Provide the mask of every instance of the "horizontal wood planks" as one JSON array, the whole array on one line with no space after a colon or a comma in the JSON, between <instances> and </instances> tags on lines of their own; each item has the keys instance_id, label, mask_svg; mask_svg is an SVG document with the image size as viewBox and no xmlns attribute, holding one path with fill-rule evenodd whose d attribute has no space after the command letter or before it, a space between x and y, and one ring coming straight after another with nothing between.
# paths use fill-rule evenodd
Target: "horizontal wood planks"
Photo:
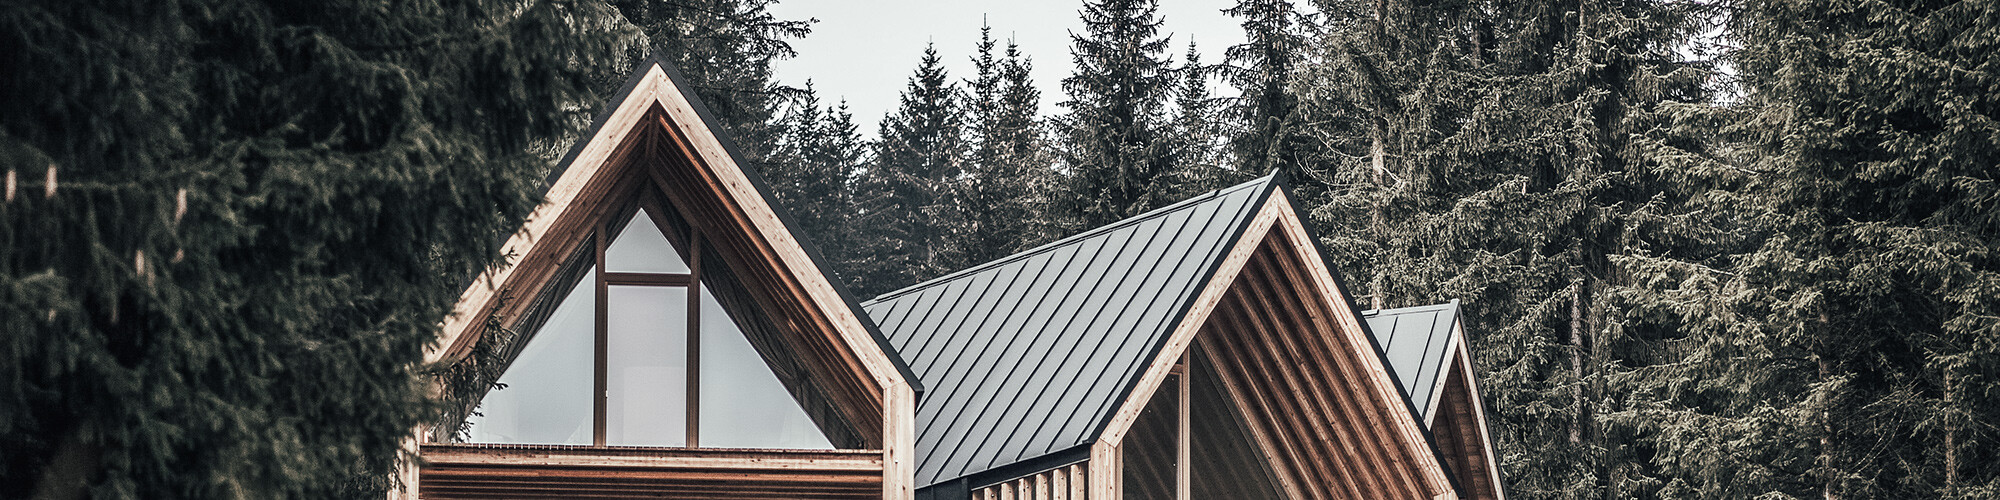
<instances>
[{"instance_id":1,"label":"horizontal wood planks","mask_svg":"<svg viewBox=\"0 0 2000 500\"><path fill-rule=\"evenodd\" d=\"M422 498L825 498L880 498L882 493L882 454L880 450L764 450L617 448L569 446L495 445L452 444L423 446L424 464L418 489Z\"/></svg>"}]
</instances>

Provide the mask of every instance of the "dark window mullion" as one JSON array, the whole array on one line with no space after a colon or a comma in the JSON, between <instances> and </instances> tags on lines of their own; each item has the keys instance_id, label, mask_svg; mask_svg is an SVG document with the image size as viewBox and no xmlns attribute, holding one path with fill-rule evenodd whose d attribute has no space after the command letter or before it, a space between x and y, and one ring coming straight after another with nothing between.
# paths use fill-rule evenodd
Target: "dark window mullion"
<instances>
[{"instance_id":1,"label":"dark window mullion","mask_svg":"<svg viewBox=\"0 0 2000 500\"><path fill-rule=\"evenodd\" d=\"M606 232L602 228L592 236L595 247L595 325L593 393L593 445L603 447L606 443L608 381L607 373L608 357L608 287L605 270Z\"/></svg>"},{"instance_id":2,"label":"dark window mullion","mask_svg":"<svg viewBox=\"0 0 2000 500\"><path fill-rule=\"evenodd\" d=\"M689 448L699 447L698 432L699 427L701 336L700 321L701 299L701 236L696 232L689 237L689 261L690 275L687 311L688 324L686 337L687 343L687 393L686 441Z\"/></svg>"}]
</instances>

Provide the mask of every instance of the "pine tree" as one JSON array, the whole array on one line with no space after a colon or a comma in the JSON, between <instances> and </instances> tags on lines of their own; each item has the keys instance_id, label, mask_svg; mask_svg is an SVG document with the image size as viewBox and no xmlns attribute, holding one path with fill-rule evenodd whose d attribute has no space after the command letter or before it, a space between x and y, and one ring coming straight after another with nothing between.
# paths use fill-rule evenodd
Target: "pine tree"
<instances>
[{"instance_id":1,"label":"pine tree","mask_svg":"<svg viewBox=\"0 0 2000 500\"><path fill-rule=\"evenodd\" d=\"M957 243L963 264L977 264L1003 257L1052 238L1048 220L1055 178L1044 148L1039 112L1039 93L1031 79L1031 62L1011 40L1000 58L993 57L996 43L990 36L990 28L984 28L973 59L976 77L966 82L970 91L966 102L970 150L962 176L954 186L966 209L963 230Z\"/></svg>"},{"instance_id":2,"label":"pine tree","mask_svg":"<svg viewBox=\"0 0 2000 500\"><path fill-rule=\"evenodd\" d=\"M949 77L934 47L927 46L919 66L902 94L900 107L882 120L873 160L861 177L856 196L858 233L853 248L863 259L854 270L857 292L865 296L882 293L963 267L963 257L955 243L963 232L964 207L955 187L962 174L965 151L960 90Z\"/></svg>"},{"instance_id":3,"label":"pine tree","mask_svg":"<svg viewBox=\"0 0 2000 500\"><path fill-rule=\"evenodd\" d=\"M1228 107L1229 121L1236 129L1230 140L1230 147L1238 172L1259 173L1298 166L1311 145L1301 133L1297 96L1290 86L1297 67L1306 53L1307 41L1299 23L1300 16L1290 0L1240 0L1235 6L1224 11L1228 15L1240 18L1246 37L1245 43L1226 48L1226 63L1217 67L1220 78L1240 92Z\"/></svg>"},{"instance_id":4,"label":"pine tree","mask_svg":"<svg viewBox=\"0 0 2000 500\"><path fill-rule=\"evenodd\" d=\"M1731 131L1744 139L1755 181L1747 190L1769 207L1752 227L1777 233L1744 257L1741 282L1760 294L1765 332L1757 347L1795 361L1780 366L1789 380L1768 419L1799 440L1773 452L1799 479L1770 484L1773 493L1832 498L1989 498L2000 493L2000 452L1991 423L2000 420L1994 400L2000 301L2000 188L1995 188L1995 166L2000 160L2000 99L1991 88L2000 47L2000 12L1989 2L1935 2L1855 7L1829 2L1739 5L1730 27L1742 48L1734 59L1743 81L1742 118Z\"/></svg>"},{"instance_id":5,"label":"pine tree","mask_svg":"<svg viewBox=\"0 0 2000 500\"><path fill-rule=\"evenodd\" d=\"M1182 67L1177 70L1180 80L1175 92L1175 106L1168 129L1175 144L1173 157L1178 165L1168 185L1172 191L1172 199L1184 199L1200 193L1235 184L1240 176L1229 167L1226 146L1227 125L1222 121L1218 99L1212 97L1209 86L1215 67L1203 65L1196 44L1190 41Z\"/></svg>"},{"instance_id":6,"label":"pine tree","mask_svg":"<svg viewBox=\"0 0 2000 500\"><path fill-rule=\"evenodd\" d=\"M0 213L0 388L0 497L378 498L404 439L431 408L418 377L423 357L467 276L499 262L497 235L512 229L538 202L548 164L530 151L569 134L596 103L590 83L630 69L624 55L638 37L611 9L592 3L167 1L114 3L12 2L0 7L0 66L0 165L6 185Z\"/></svg>"},{"instance_id":7,"label":"pine tree","mask_svg":"<svg viewBox=\"0 0 2000 500\"><path fill-rule=\"evenodd\" d=\"M1156 0L1094 0L1086 2L1080 14L1085 26L1084 33L1071 35L1075 72L1061 84L1069 99L1060 104L1068 112L1056 120L1061 158L1070 185L1065 202L1068 214L1076 219L1079 228L1095 227L1126 218L1173 200L1170 185L1175 163L1172 140L1166 136L1167 107L1175 87L1171 62L1164 52L1171 38L1161 33Z\"/></svg>"}]
</instances>

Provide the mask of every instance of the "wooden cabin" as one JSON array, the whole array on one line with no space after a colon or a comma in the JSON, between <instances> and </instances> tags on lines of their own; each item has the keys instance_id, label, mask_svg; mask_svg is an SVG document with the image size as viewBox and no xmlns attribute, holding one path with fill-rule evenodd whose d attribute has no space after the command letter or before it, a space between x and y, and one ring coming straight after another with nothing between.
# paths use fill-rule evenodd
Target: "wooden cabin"
<instances>
[{"instance_id":1,"label":"wooden cabin","mask_svg":"<svg viewBox=\"0 0 2000 500\"><path fill-rule=\"evenodd\" d=\"M462 357L500 326L517 337L498 347L507 368L463 427L419 433L420 470L405 472L404 482L423 498L606 498L911 498L913 407L920 389L913 375L842 288L824 274L814 251L796 238L756 174L748 170L674 68L654 60L642 65L550 177L546 200L503 245L514 264L480 275L463 293L430 360Z\"/></svg>"},{"instance_id":2,"label":"wooden cabin","mask_svg":"<svg viewBox=\"0 0 2000 500\"><path fill-rule=\"evenodd\" d=\"M878 297L862 305L929 391L917 406L916 483L919 499L1279 499L1395 499L1498 498L1498 489L1468 480L1436 443L1429 414L1419 408L1370 327L1374 320L1358 311L1290 200L1282 179L1268 177L1172 205L1009 257ZM1472 411L1464 416L1485 436L1480 406L1439 406L1424 399L1433 412ZM1489 450L1483 457L1481 475L1494 471Z\"/></svg>"},{"instance_id":3,"label":"wooden cabin","mask_svg":"<svg viewBox=\"0 0 2000 500\"><path fill-rule=\"evenodd\" d=\"M405 498L614 498L1160 499L1501 498L1500 482L1456 312L1442 342L1409 311L1360 312L1293 206L1282 178L1265 177L858 303L826 275L809 243L800 241L756 174L746 170L672 67L648 61L549 178L548 198L504 244L514 264L487 272L466 288L431 360L456 359L486 351L506 369L458 427L422 430L412 442L423 464L404 470Z\"/></svg>"}]
</instances>

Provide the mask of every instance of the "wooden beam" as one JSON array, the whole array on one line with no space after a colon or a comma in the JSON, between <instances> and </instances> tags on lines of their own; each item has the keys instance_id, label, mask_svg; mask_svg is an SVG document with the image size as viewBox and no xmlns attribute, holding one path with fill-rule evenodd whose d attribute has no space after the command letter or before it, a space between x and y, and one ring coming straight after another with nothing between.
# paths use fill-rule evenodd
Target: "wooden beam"
<instances>
[{"instance_id":1,"label":"wooden beam","mask_svg":"<svg viewBox=\"0 0 2000 500\"><path fill-rule=\"evenodd\" d=\"M1130 393L1107 424L1101 438L1114 445L1120 442L1153 393L1164 380L1174 363L1186 350L1212 311L1228 290L1243 264L1247 262L1257 245L1277 220L1279 209L1267 202L1254 216L1186 313L1179 321L1160 352L1144 371L1137 385Z\"/></svg>"},{"instance_id":2,"label":"wooden beam","mask_svg":"<svg viewBox=\"0 0 2000 500\"><path fill-rule=\"evenodd\" d=\"M1352 425L1335 418L1328 411L1310 405L1319 401L1311 388L1300 382L1288 366L1305 360L1287 359L1277 353L1268 338L1278 335L1254 306L1250 294L1255 293L1247 282L1238 282L1239 292L1230 297L1228 314L1217 316L1217 320L1233 335L1217 336L1218 346L1228 346L1229 355L1252 374L1247 379L1254 388L1260 382L1271 386L1260 392L1267 399L1261 408L1273 409L1270 418L1285 430L1294 451L1297 466L1317 477L1321 488L1330 490L1337 485L1345 488L1344 498L1383 498L1383 490L1378 483L1368 481L1367 466L1360 453L1337 448L1355 446L1356 440L1349 432ZM1308 420L1318 420L1325 425L1315 425Z\"/></svg>"},{"instance_id":3,"label":"wooden beam","mask_svg":"<svg viewBox=\"0 0 2000 500\"><path fill-rule=\"evenodd\" d=\"M526 218L522 228L509 237L502 247L501 255L526 255L532 252L558 220L566 213L612 156L635 130L658 92L658 83L667 79L657 67L649 67L648 76L640 80L627 100L611 113L595 135L586 139L583 147L548 191L544 203L536 207ZM503 265L482 273L460 296L451 314L444 319L438 342L426 350L425 363L436 362L460 344L463 333L483 323L485 311L519 266Z\"/></svg>"},{"instance_id":4,"label":"wooden beam","mask_svg":"<svg viewBox=\"0 0 2000 500\"><path fill-rule=\"evenodd\" d=\"M1304 267L1306 277L1321 296L1327 299L1327 308L1338 326L1335 330L1361 366L1355 367L1365 374L1366 386L1377 394L1377 401L1392 402L1402 400L1397 384L1390 376L1380 354L1375 352L1351 306L1352 300L1334 281L1330 270L1320 256L1315 242L1311 241L1302 221L1291 210L1283 210L1276 226L1283 230L1273 232L1283 235L1293 254ZM1415 417L1406 411L1394 411L1388 420L1405 445L1426 483L1437 492L1439 498L1456 499L1457 495L1436 458ZM1283 190L1272 193L1273 203L1290 204Z\"/></svg>"},{"instance_id":5,"label":"wooden beam","mask_svg":"<svg viewBox=\"0 0 2000 500\"><path fill-rule=\"evenodd\" d=\"M1401 498L1427 498L1406 475L1396 470L1396 442L1371 431L1381 427L1380 414L1369 411L1371 404L1364 393L1357 395L1350 385L1355 378L1351 369L1352 361L1331 356L1316 340L1331 341L1335 335L1324 326L1303 318L1298 310L1297 302L1320 300L1300 290L1297 283L1285 280L1278 269L1283 267L1282 248L1266 247L1269 251L1246 271L1245 283L1256 291L1249 296L1254 302L1252 307L1267 314L1274 327L1283 322L1282 327L1300 333L1267 338L1272 357L1292 360L1282 366L1317 368L1320 377L1300 376L1307 392L1317 403L1337 431L1345 431L1339 441L1344 448L1341 452L1354 457L1364 465L1356 470L1378 487L1376 495L1385 497L1393 492Z\"/></svg>"},{"instance_id":6,"label":"wooden beam","mask_svg":"<svg viewBox=\"0 0 2000 500\"><path fill-rule=\"evenodd\" d=\"M1250 413L1257 407L1251 405L1251 399L1246 393L1252 390L1248 387L1249 383L1241 379L1219 362L1212 362L1223 389L1223 396L1233 404L1243 419L1242 423L1285 495L1293 499L1304 499L1308 496L1302 492L1294 471L1273 462L1290 451L1279 446L1273 435L1277 431ZM1197 339L1196 348L1209 360L1221 359L1213 346L1215 333L1206 333Z\"/></svg>"}]
</instances>

